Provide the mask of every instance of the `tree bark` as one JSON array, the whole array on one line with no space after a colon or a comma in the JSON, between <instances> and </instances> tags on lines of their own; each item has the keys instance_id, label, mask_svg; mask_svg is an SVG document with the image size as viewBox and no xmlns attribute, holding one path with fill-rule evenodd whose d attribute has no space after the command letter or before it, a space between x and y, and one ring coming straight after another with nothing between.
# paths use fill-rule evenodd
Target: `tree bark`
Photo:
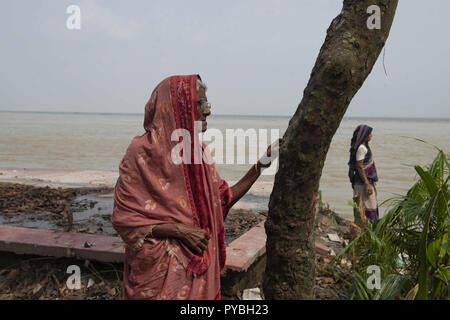
<instances>
[{"instance_id":1,"label":"tree bark","mask_svg":"<svg viewBox=\"0 0 450 320\"><path fill-rule=\"evenodd\" d=\"M350 102L371 71L388 37L399 0L344 0L342 12L332 21L301 101L294 115L291 119L280 150L280 162L269 204L269 212L265 227L267 235L267 261L263 284L265 299L313 299L315 283L315 264L314 227L317 193L324 163L332 139L345 113ZM371 14L366 13L370 5L377 5L381 10L381 29L368 29L367 21Z\"/></svg>"}]
</instances>

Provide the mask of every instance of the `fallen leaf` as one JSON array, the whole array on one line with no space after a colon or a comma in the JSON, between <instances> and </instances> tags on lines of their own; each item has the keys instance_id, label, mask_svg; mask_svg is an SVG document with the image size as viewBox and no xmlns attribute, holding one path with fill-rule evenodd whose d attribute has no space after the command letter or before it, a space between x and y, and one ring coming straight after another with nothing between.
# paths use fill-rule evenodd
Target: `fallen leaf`
<instances>
[{"instance_id":1,"label":"fallen leaf","mask_svg":"<svg viewBox=\"0 0 450 320\"><path fill-rule=\"evenodd\" d=\"M114 296L118 293L117 292L116 288L112 287L114 288L110 288L108 291L109 294L113 296Z\"/></svg>"},{"instance_id":2,"label":"fallen leaf","mask_svg":"<svg viewBox=\"0 0 450 320\"><path fill-rule=\"evenodd\" d=\"M42 289L43 288L41 284L38 283L34 288L32 292L32 295L35 296L39 293Z\"/></svg>"},{"instance_id":3,"label":"fallen leaf","mask_svg":"<svg viewBox=\"0 0 450 320\"><path fill-rule=\"evenodd\" d=\"M326 283L331 284L335 283L334 279L329 277L325 278L323 278L323 281Z\"/></svg>"},{"instance_id":4,"label":"fallen leaf","mask_svg":"<svg viewBox=\"0 0 450 320\"><path fill-rule=\"evenodd\" d=\"M9 274L7 278L12 281L18 276L20 272L19 269L13 269Z\"/></svg>"},{"instance_id":5,"label":"fallen leaf","mask_svg":"<svg viewBox=\"0 0 450 320\"><path fill-rule=\"evenodd\" d=\"M87 288L89 288L95 284L94 280L90 278L89 278L87 286Z\"/></svg>"},{"instance_id":6,"label":"fallen leaf","mask_svg":"<svg viewBox=\"0 0 450 320\"><path fill-rule=\"evenodd\" d=\"M22 270L25 271L29 271L31 268L30 264L28 263L30 262L24 262L21 267Z\"/></svg>"}]
</instances>

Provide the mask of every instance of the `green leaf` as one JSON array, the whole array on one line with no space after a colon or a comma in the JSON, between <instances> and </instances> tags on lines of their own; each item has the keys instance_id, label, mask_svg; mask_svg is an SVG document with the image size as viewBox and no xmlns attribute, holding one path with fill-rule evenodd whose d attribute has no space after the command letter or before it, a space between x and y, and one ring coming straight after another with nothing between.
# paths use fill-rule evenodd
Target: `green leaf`
<instances>
[{"instance_id":1,"label":"green leaf","mask_svg":"<svg viewBox=\"0 0 450 320\"><path fill-rule=\"evenodd\" d=\"M429 226L433 210L439 193L436 193L433 197L432 201L429 202L426 208L426 212L424 224L424 227L420 236L419 247L419 287L418 292L416 298L419 300L426 300L428 297L428 280L429 276L428 271L427 246L427 242L428 236Z\"/></svg>"},{"instance_id":2,"label":"green leaf","mask_svg":"<svg viewBox=\"0 0 450 320\"><path fill-rule=\"evenodd\" d=\"M419 166L415 166L415 169L422 179L426 187L429 194L429 195L433 196L438 190L436 183L430 173L425 171Z\"/></svg>"},{"instance_id":3,"label":"green leaf","mask_svg":"<svg viewBox=\"0 0 450 320\"><path fill-rule=\"evenodd\" d=\"M354 202L349 200L348 203L348 205L354 208L355 209L360 210L360 209L359 205Z\"/></svg>"},{"instance_id":4,"label":"green leaf","mask_svg":"<svg viewBox=\"0 0 450 320\"><path fill-rule=\"evenodd\" d=\"M444 235L444 236L432 242L428 245L427 252L427 256L428 260L434 268L436 268L443 258L446 251L446 244L447 234Z\"/></svg>"},{"instance_id":5,"label":"green leaf","mask_svg":"<svg viewBox=\"0 0 450 320\"><path fill-rule=\"evenodd\" d=\"M448 237L449 233L446 233L442 238L442 244L440 250L439 257L440 261L438 262L441 262L448 253L450 248L449 246Z\"/></svg>"},{"instance_id":6,"label":"green leaf","mask_svg":"<svg viewBox=\"0 0 450 320\"><path fill-rule=\"evenodd\" d=\"M360 299L363 300L371 300L369 296L368 290L366 284L366 280L360 275L356 272L355 271L354 275L356 287Z\"/></svg>"},{"instance_id":7,"label":"green leaf","mask_svg":"<svg viewBox=\"0 0 450 320\"><path fill-rule=\"evenodd\" d=\"M447 269L440 266L439 265L438 272L439 276L440 274L440 278L448 287L448 281L450 278L450 270Z\"/></svg>"},{"instance_id":8,"label":"green leaf","mask_svg":"<svg viewBox=\"0 0 450 320\"><path fill-rule=\"evenodd\" d=\"M388 274L382 281L380 290L378 290L373 299L382 300L392 300L401 295L401 293L406 281L407 281L407 277L402 275L392 274Z\"/></svg>"}]
</instances>

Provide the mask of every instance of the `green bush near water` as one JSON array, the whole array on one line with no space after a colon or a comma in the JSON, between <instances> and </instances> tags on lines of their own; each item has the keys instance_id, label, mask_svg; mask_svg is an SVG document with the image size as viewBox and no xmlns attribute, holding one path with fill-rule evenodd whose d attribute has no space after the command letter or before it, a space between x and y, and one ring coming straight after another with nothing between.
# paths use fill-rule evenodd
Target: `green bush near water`
<instances>
[{"instance_id":1,"label":"green bush near water","mask_svg":"<svg viewBox=\"0 0 450 320\"><path fill-rule=\"evenodd\" d=\"M353 262L353 283L351 289L354 299L370 300L375 299L450 299L449 287L450 275L449 257L450 253L449 239L450 227L449 204L450 197L448 186L450 169L449 164L449 155L437 148L439 152L431 165L413 167L420 178L404 196L400 196L387 200L390 204L389 209L384 217L374 224L370 224L362 229L360 235L347 245L330 264L330 268L346 254ZM381 269L381 289L368 289L366 284L369 276L366 269L373 264Z\"/></svg>"}]
</instances>

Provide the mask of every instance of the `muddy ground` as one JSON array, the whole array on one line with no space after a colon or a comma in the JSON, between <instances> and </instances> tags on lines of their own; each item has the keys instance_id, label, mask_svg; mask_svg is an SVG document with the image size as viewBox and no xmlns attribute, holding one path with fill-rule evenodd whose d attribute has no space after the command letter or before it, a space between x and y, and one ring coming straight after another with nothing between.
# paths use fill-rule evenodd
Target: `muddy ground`
<instances>
[{"instance_id":1,"label":"muddy ground","mask_svg":"<svg viewBox=\"0 0 450 320\"><path fill-rule=\"evenodd\" d=\"M0 183L0 225L4 225L72 232L86 233L113 236L118 236L111 223L111 215L113 208L113 190L109 188L58 188L42 187L11 183ZM256 212L252 210L235 210L231 209L225 221L225 236L227 244L235 239L256 225L265 218L264 213Z\"/></svg>"},{"instance_id":2,"label":"muddy ground","mask_svg":"<svg viewBox=\"0 0 450 320\"><path fill-rule=\"evenodd\" d=\"M47 300L76 299L87 300L106 299L120 299L123 264L100 263L63 258L21 256L8 253L0 253L0 299L43 299ZM113 201L111 188L51 188L9 183L0 183L0 225L6 225L74 232L99 234L117 236L110 222ZM316 219L315 241L324 243L329 250L316 254L316 299L349 299L349 286L351 282L351 264L347 261L334 267L334 276L329 272L328 264L345 245L345 239L350 239L353 230L350 223L325 209L321 209ZM231 210L225 222L226 242L229 243L263 220L268 212L256 212L249 210ZM78 265L81 270L82 285L80 290L69 290L65 282L70 275L66 272L69 265ZM328 234L335 234L339 239L330 240Z\"/></svg>"}]
</instances>

